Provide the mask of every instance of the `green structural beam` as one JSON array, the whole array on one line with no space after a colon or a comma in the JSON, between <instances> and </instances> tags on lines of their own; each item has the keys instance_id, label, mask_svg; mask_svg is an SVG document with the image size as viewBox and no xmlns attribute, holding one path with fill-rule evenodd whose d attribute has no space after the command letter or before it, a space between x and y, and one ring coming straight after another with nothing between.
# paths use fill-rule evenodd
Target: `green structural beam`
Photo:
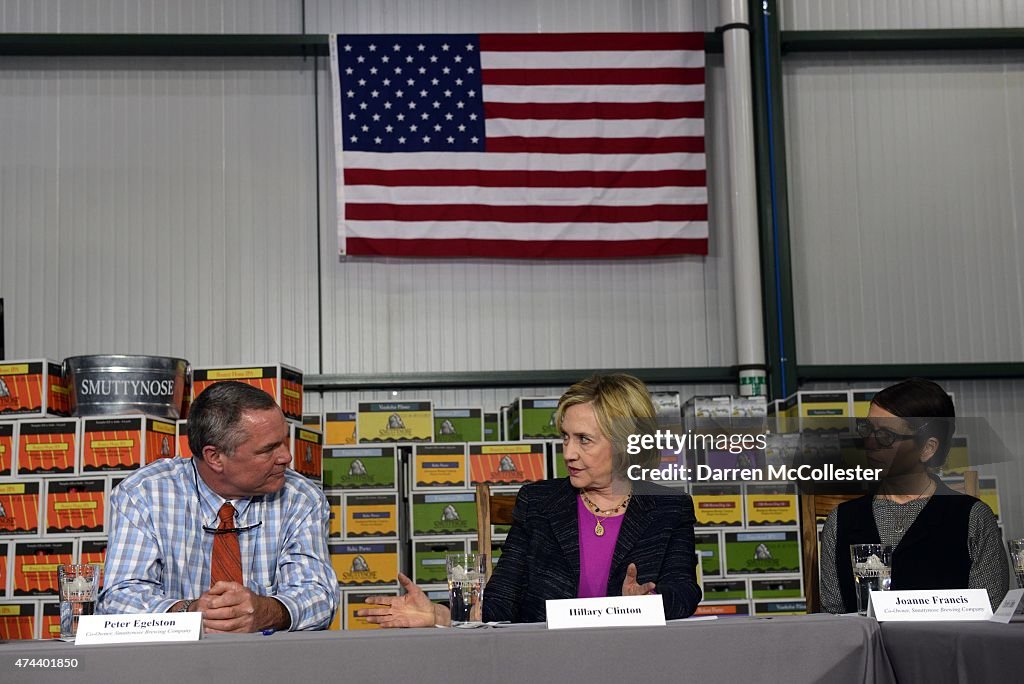
<instances>
[{"instance_id":1,"label":"green structural beam","mask_svg":"<svg viewBox=\"0 0 1024 684\"><path fill-rule=\"evenodd\" d=\"M781 36L781 49L784 54L803 52L898 51L1024 49L1024 29L1018 28L1000 29L854 30L828 31L782 31Z\"/></svg>"},{"instance_id":2,"label":"green structural beam","mask_svg":"<svg viewBox=\"0 0 1024 684\"><path fill-rule=\"evenodd\" d=\"M587 369L542 371L503 371L367 374L305 375L303 388L307 391L333 392L348 391L450 389L528 387L566 387L594 373L624 372L635 376L649 384L670 385L714 384L736 384L738 371L730 367L704 367L696 368Z\"/></svg>"},{"instance_id":3,"label":"green structural beam","mask_svg":"<svg viewBox=\"0 0 1024 684\"><path fill-rule=\"evenodd\" d=\"M799 365L797 372L801 382L849 382L887 380L896 380L911 377L921 377L938 380L996 380L1024 378L1024 363L1016 362L1006 363L959 363L937 364L892 364L870 365Z\"/></svg>"},{"instance_id":4,"label":"green structural beam","mask_svg":"<svg viewBox=\"0 0 1024 684\"><path fill-rule=\"evenodd\" d=\"M0 55L9 56L273 56L296 56L301 57L330 54L327 34L58 34L50 33L28 34L0 34ZM722 52L721 35L706 32L705 39L707 52Z\"/></svg>"},{"instance_id":5,"label":"green structural beam","mask_svg":"<svg viewBox=\"0 0 1024 684\"><path fill-rule=\"evenodd\" d=\"M296 56L328 55L328 35L221 34L0 34L0 55L11 56Z\"/></svg>"},{"instance_id":6,"label":"green structural beam","mask_svg":"<svg viewBox=\"0 0 1024 684\"><path fill-rule=\"evenodd\" d=\"M748 0L751 29L751 65L758 213L761 260L763 319L770 394L774 398L782 398L797 390L795 320L793 298L790 238L782 72L777 4L774 0Z\"/></svg>"}]
</instances>

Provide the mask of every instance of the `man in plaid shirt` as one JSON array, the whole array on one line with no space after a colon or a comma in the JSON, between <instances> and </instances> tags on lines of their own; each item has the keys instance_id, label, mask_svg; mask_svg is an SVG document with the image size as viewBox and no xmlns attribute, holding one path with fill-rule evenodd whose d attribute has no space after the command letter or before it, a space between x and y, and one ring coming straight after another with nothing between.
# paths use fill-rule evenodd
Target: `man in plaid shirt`
<instances>
[{"instance_id":1,"label":"man in plaid shirt","mask_svg":"<svg viewBox=\"0 0 1024 684\"><path fill-rule=\"evenodd\" d=\"M201 611L206 632L238 632L325 629L338 606L338 587L327 546L330 507L320 488L290 468L289 430L281 411L268 393L239 382L220 382L206 389L192 405L188 421L189 444L195 458L160 459L128 477L112 492L110 541L98 611L107 614Z\"/></svg>"}]
</instances>

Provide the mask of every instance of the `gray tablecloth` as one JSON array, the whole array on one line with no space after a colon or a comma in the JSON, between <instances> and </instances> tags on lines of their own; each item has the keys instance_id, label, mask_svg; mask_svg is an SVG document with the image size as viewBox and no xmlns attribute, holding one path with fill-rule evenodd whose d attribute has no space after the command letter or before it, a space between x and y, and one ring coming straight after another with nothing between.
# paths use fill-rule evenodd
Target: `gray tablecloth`
<instances>
[{"instance_id":1,"label":"gray tablecloth","mask_svg":"<svg viewBox=\"0 0 1024 684\"><path fill-rule=\"evenodd\" d=\"M885 648L899 682L904 683L926 682L933 684L952 682L969 683L1024 682L1024 623L1005 624L986 622L885 622L881 627Z\"/></svg>"},{"instance_id":2,"label":"gray tablecloth","mask_svg":"<svg viewBox=\"0 0 1024 684\"><path fill-rule=\"evenodd\" d=\"M298 684L321 681L348 682L434 682L480 684L497 681L615 683L652 681L753 682L873 682L888 684L894 681L877 622L854 616L813 615L764 619L742 618L670 623L667 627L549 631L536 624L471 630L438 629L347 632L285 633L270 635L216 635L186 644L137 644L99 647L40 641L0 643L0 682L99 684L112 681L173 682L213 681L217 684L271 682ZM76 657L79 665L74 670L16 667L17 658L65 658Z\"/></svg>"}]
</instances>

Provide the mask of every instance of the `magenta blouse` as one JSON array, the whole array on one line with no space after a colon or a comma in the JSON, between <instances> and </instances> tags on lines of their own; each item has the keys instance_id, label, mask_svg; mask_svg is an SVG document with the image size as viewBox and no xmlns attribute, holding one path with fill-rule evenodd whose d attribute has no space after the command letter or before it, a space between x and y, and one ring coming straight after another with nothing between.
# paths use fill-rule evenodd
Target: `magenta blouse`
<instances>
[{"instance_id":1,"label":"magenta blouse","mask_svg":"<svg viewBox=\"0 0 1024 684\"><path fill-rule=\"evenodd\" d=\"M605 532L603 536L599 537L593 532L597 522L593 512L587 508L581 497L577 496L577 510L580 556L580 573L577 598L603 597L607 595L607 586L614 551L624 515L606 518L602 523Z\"/></svg>"}]
</instances>

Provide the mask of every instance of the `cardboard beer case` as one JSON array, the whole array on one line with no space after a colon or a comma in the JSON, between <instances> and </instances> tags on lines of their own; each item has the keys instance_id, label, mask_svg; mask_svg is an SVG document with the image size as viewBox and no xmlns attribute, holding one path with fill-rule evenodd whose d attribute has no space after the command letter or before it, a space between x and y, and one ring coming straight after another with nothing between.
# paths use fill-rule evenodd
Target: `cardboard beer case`
<instances>
[{"instance_id":1,"label":"cardboard beer case","mask_svg":"<svg viewBox=\"0 0 1024 684\"><path fill-rule=\"evenodd\" d=\"M39 536L42 531L41 523L42 517L42 480L36 479L19 479L21 480L0 482L0 537L10 536L29 537Z\"/></svg>"},{"instance_id":2,"label":"cardboard beer case","mask_svg":"<svg viewBox=\"0 0 1024 684\"><path fill-rule=\"evenodd\" d=\"M379 445L331 446L323 449L323 486L350 489L378 489L393 490L397 488L398 461L398 448L395 444Z\"/></svg>"},{"instance_id":3,"label":"cardboard beer case","mask_svg":"<svg viewBox=\"0 0 1024 684\"><path fill-rule=\"evenodd\" d=\"M748 527L781 526L792 526L798 524L797 493L795 485L781 484L746 484L745 490L746 523Z\"/></svg>"},{"instance_id":4,"label":"cardboard beer case","mask_svg":"<svg viewBox=\"0 0 1024 684\"><path fill-rule=\"evenodd\" d=\"M434 439L435 443L460 442L478 442L484 440L484 432L483 411L482 407L472 407L468 408L435 408L433 413L434 427Z\"/></svg>"},{"instance_id":5,"label":"cardboard beer case","mask_svg":"<svg viewBox=\"0 0 1024 684\"><path fill-rule=\"evenodd\" d=\"M723 484L719 485L705 484L693 484L690 489L695 511L697 527L742 527L744 522L743 515L743 505L742 486L738 484Z\"/></svg>"},{"instance_id":6,"label":"cardboard beer case","mask_svg":"<svg viewBox=\"0 0 1024 684\"><path fill-rule=\"evenodd\" d=\"M107 479L103 478L76 478L45 481L44 527L46 534L85 533L102 533L105 529Z\"/></svg>"},{"instance_id":7,"label":"cardboard beer case","mask_svg":"<svg viewBox=\"0 0 1024 684\"><path fill-rule=\"evenodd\" d=\"M0 419L17 418L43 418L49 416L70 416L70 394L64 379L61 364L45 359L0 361Z\"/></svg>"},{"instance_id":8,"label":"cardboard beer case","mask_svg":"<svg viewBox=\"0 0 1024 684\"><path fill-rule=\"evenodd\" d=\"M560 397L535 397L518 399L519 432L517 438L514 432L513 437L522 440L547 440L561 438L560 430L555 421L555 415Z\"/></svg>"},{"instance_id":9,"label":"cardboard beer case","mask_svg":"<svg viewBox=\"0 0 1024 684\"><path fill-rule=\"evenodd\" d=\"M337 490L331 491L329 490L324 492L330 508L330 518L328 539L342 539L344 526L343 505L344 495L342 490Z\"/></svg>"},{"instance_id":10,"label":"cardboard beer case","mask_svg":"<svg viewBox=\"0 0 1024 684\"><path fill-rule=\"evenodd\" d=\"M43 639L55 639L60 638L60 605L59 601L42 601L40 604L40 633L38 638Z\"/></svg>"},{"instance_id":11,"label":"cardboard beer case","mask_svg":"<svg viewBox=\"0 0 1024 684\"><path fill-rule=\"evenodd\" d=\"M369 622L364 618L356 616L356 612L361 609L375 607L365 602L368 597L374 595L396 596L399 592L392 590L377 590L373 591L355 590L347 590L342 592L342 607L337 616L343 616L344 621L340 627L345 630L363 630L380 629L380 626Z\"/></svg>"},{"instance_id":12,"label":"cardboard beer case","mask_svg":"<svg viewBox=\"0 0 1024 684\"><path fill-rule=\"evenodd\" d=\"M748 617L750 614L750 601L719 602L703 602L698 605L694 614L695 617L706 616L716 616L720 618L733 617Z\"/></svg>"},{"instance_id":13,"label":"cardboard beer case","mask_svg":"<svg viewBox=\"0 0 1024 684\"><path fill-rule=\"evenodd\" d=\"M484 435L482 441L501 441L499 422L501 417L498 412L485 412L483 417L484 423Z\"/></svg>"},{"instance_id":14,"label":"cardboard beer case","mask_svg":"<svg viewBox=\"0 0 1024 684\"><path fill-rule=\"evenodd\" d=\"M75 554L75 541L71 540L49 541L38 540L34 541L14 541L14 565L11 584L14 596L57 596L57 566L61 564L69 564L73 562Z\"/></svg>"},{"instance_id":15,"label":"cardboard beer case","mask_svg":"<svg viewBox=\"0 0 1024 684\"><path fill-rule=\"evenodd\" d=\"M362 542L354 543L344 542L330 543L328 547L333 567L337 575L339 585L347 587L397 586L400 565L398 542Z\"/></svg>"},{"instance_id":16,"label":"cardboard beer case","mask_svg":"<svg viewBox=\"0 0 1024 684\"><path fill-rule=\"evenodd\" d=\"M274 398L287 418L298 422L302 422L303 410L303 372L299 369L279 363L274 364L213 366L193 368L192 402L209 386L220 381L232 380L246 383L261 389Z\"/></svg>"},{"instance_id":17,"label":"cardboard beer case","mask_svg":"<svg viewBox=\"0 0 1024 684\"><path fill-rule=\"evenodd\" d=\"M343 530L344 538L348 540L359 540L368 538L397 539L399 535L398 507L398 493L347 493L343 494L344 521Z\"/></svg>"},{"instance_id":18,"label":"cardboard beer case","mask_svg":"<svg viewBox=\"0 0 1024 684\"><path fill-rule=\"evenodd\" d=\"M321 432L310 428L295 424L290 425L291 452L293 456L291 465L295 471L318 483L323 483L322 445L323 439Z\"/></svg>"},{"instance_id":19,"label":"cardboard beer case","mask_svg":"<svg viewBox=\"0 0 1024 684\"><path fill-rule=\"evenodd\" d=\"M444 487L466 488L468 479L468 462L465 443L445 443L441 444L417 444L413 446L412 491L437 489Z\"/></svg>"},{"instance_id":20,"label":"cardboard beer case","mask_svg":"<svg viewBox=\"0 0 1024 684\"><path fill-rule=\"evenodd\" d=\"M188 439L188 420L178 420L176 423L176 445L175 456L183 458L191 458L192 454Z\"/></svg>"},{"instance_id":21,"label":"cardboard beer case","mask_svg":"<svg viewBox=\"0 0 1024 684\"><path fill-rule=\"evenodd\" d=\"M9 559L11 550L9 541L0 539L0 599L8 597L8 591L10 584L9 572L10 568Z\"/></svg>"},{"instance_id":22,"label":"cardboard beer case","mask_svg":"<svg viewBox=\"0 0 1024 684\"><path fill-rule=\"evenodd\" d=\"M468 453L471 487L478 484L503 485L516 485L539 481L547 478L547 460L545 442L508 442L500 443L480 442L468 444Z\"/></svg>"},{"instance_id":23,"label":"cardboard beer case","mask_svg":"<svg viewBox=\"0 0 1024 684\"><path fill-rule=\"evenodd\" d=\"M441 537L429 539L414 539L413 544L413 553L412 578L415 583L421 585L434 583L439 584L447 582L446 559L446 553L466 553L468 541L464 538Z\"/></svg>"},{"instance_id":24,"label":"cardboard beer case","mask_svg":"<svg viewBox=\"0 0 1024 684\"><path fill-rule=\"evenodd\" d=\"M25 421L21 421L18 428L17 467L17 476L64 476L77 474L76 457L80 434L80 421L76 418L56 418Z\"/></svg>"},{"instance_id":25,"label":"cardboard beer case","mask_svg":"<svg viewBox=\"0 0 1024 684\"><path fill-rule=\"evenodd\" d=\"M807 613L806 601L802 599L796 599L792 600L757 600L753 601L754 616L757 617L789 615L803 615Z\"/></svg>"},{"instance_id":26,"label":"cardboard beer case","mask_svg":"<svg viewBox=\"0 0 1024 684\"><path fill-rule=\"evenodd\" d=\"M6 422L0 422L0 477L5 477L12 476L16 471L16 455L18 442L16 433L18 426L17 422Z\"/></svg>"},{"instance_id":27,"label":"cardboard beer case","mask_svg":"<svg viewBox=\"0 0 1024 684\"><path fill-rule=\"evenodd\" d=\"M749 595L753 599L769 599L773 600L799 598L803 598L803 582L801 577L791 577L754 578L750 579L751 590Z\"/></svg>"},{"instance_id":28,"label":"cardboard beer case","mask_svg":"<svg viewBox=\"0 0 1024 684\"><path fill-rule=\"evenodd\" d=\"M76 561L81 564L95 564L104 565L109 540L105 537L83 537L79 539L78 554ZM102 576L101 578L101 587L102 585Z\"/></svg>"},{"instance_id":29,"label":"cardboard beer case","mask_svg":"<svg viewBox=\"0 0 1024 684\"><path fill-rule=\"evenodd\" d=\"M703 584L703 591L704 601L712 602L719 601L744 600L749 599L749 593L748 580L741 578L734 578L732 579L710 580L705 580Z\"/></svg>"},{"instance_id":30,"label":"cardboard beer case","mask_svg":"<svg viewBox=\"0 0 1024 684\"><path fill-rule=\"evenodd\" d=\"M122 415L118 416L82 417L82 424L79 472L83 474L134 471L161 458L174 458L177 438L177 426L174 420L142 415Z\"/></svg>"},{"instance_id":31,"label":"cardboard beer case","mask_svg":"<svg viewBox=\"0 0 1024 684\"><path fill-rule=\"evenodd\" d=\"M411 493L410 504L413 536L467 535L476 533L477 527L476 500L475 491L453 490L434 493Z\"/></svg>"},{"instance_id":32,"label":"cardboard beer case","mask_svg":"<svg viewBox=\"0 0 1024 684\"><path fill-rule=\"evenodd\" d=\"M325 442L325 446L353 445L357 443L357 413L350 411L344 412L326 412L323 419Z\"/></svg>"},{"instance_id":33,"label":"cardboard beer case","mask_svg":"<svg viewBox=\"0 0 1024 684\"><path fill-rule=\"evenodd\" d=\"M37 637L36 628L39 617L37 613L40 605L35 601L7 601L0 602L0 640L6 641L23 640L31 640Z\"/></svg>"},{"instance_id":34,"label":"cardboard beer case","mask_svg":"<svg viewBox=\"0 0 1024 684\"><path fill-rule=\"evenodd\" d=\"M359 443L432 442L434 434L432 402L421 400L407 400L391 402L358 402L357 426Z\"/></svg>"},{"instance_id":35,"label":"cardboard beer case","mask_svg":"<svg viewBox=\"0 0 1024 684\"><path fill-rule=\"evenodd\" d=\"M703 576L707 578L713 578L723 576L724 566L722 560L722 550L721 533L717 531L696 531L695 540L696 553L701 564Z\"/></svg>"},{"instance_id":36,"label":"cardboard beer case","mask_svg":"<svg viewBox=\"0 0 1024 684\"><path fill-rule=\"evenodd\" d=\"M784 531L724 532L724 551L726 574L730 576L738 574L793 574L801 572L800 541L798 531Z\"/></svg>"}]
</instances>

